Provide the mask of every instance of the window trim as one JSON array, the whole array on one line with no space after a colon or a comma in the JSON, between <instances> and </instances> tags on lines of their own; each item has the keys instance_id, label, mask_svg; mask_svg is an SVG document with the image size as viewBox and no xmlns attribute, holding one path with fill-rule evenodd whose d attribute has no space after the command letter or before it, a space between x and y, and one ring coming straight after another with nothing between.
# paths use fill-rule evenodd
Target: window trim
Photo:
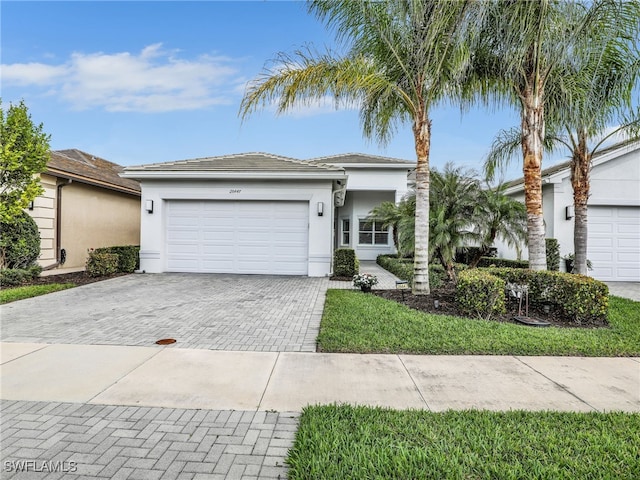
<instances>
[{"instance_id":1,"label":"window trim","mask_svg":"<svg viewBox=\"0 0 640 480\"><path fill-rule=\"evenodd\" d=\"M340 245L343 246L350 246L351 244L350 239L351 241L351 218L349 217L341 217L340 220ZM344 240L344 236L345 232L348 236L349 240L349 242L345 243ZM345 230L344 225L345 221L349 223L349 228Z\"/></svg>"},{"instance_id":2,"label":"window trim","mask_svg":"<svg viewBox=\"0 0 640 480\"><path fill-rule=\"evenodd\" d=\"M389 247L390 243L389 238L390 228L380 226L380 230L376 230L376 225L383 223L378 220L371 220L365 217L360 217L362 218L358 218L358 246L367 247ZM372 243L360 243L360 233L370 233L372 238ZM376 234L382 234L386 234L386 239L385 243L376 243ZM361 222L369 223L372 225L372 229L369 231L359 229Z\"/></svg>"}]
</instances>

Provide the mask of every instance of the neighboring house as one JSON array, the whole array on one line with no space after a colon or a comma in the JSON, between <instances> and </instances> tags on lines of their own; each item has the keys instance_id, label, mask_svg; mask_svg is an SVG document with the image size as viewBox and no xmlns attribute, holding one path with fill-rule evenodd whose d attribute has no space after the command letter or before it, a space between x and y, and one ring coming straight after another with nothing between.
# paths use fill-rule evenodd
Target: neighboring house
<instances>
[{"instance_id":1,"label":"neighboring house","mask_svg":"<svg viewBox=\"0 0 640 480\"><path fill-rule=\"evenodd\" d=\"M411 162L381 157L350 154L304 161L265 153L248 153L129 167L124 168L123 178L140 180L142 189L141 247L141 269L151 273L174 272L269 274L325 276L331 273L333 250L340 246L351 246L361 259L374 259L377 254L394 252L390 231L365 219L372 208L387 200L398 201L407 192L407 174L415 166Z\"/></svg>"},{"instance_id":2,"label":"neighboring house","mask_svg":"<svg viewBox=\"0 0 640 480\"><path fill-rule=\"evenodd\" d=\"M602 281L640 281L640 142L614 145L592 158L590 197L588 203L588 247L587 256L594 266L588 274ZM573 240L574 225L573 210L573 194L570 178L569 161L542 171L543 193L543 211L547 238L555 238L559 241L561 257L574 252ZM523 178L509 183L506 193L524 202L524 187ZM502 245L497 245L500 258L516 258L516 252ZM526 247L522 251L526 259ZM560 269L564 269L563 261Z\"/></svg>"},{"instance_id":3,"label":"neighboring house","mask_svg":"<svg viewBox=\"0 0 640 480\"><path fill-rule=\"evenodd\" d=\"M121 166L78 150L51 151L51 158L44 173L40 175L44 192L27 211L35 220L41 236L41 253L38 262L45 269L61 268L78 270L84 268L89 249L107 246L139 244L140 214L140 187L138 182L120 177Z\"/></svg>"}]
</instances>

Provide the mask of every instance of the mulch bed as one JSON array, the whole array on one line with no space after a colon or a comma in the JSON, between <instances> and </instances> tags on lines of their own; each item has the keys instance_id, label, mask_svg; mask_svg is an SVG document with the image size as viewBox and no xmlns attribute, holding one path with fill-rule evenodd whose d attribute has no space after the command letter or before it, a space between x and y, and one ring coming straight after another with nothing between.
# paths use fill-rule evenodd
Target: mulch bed
<instances>
[{"instance_id":1,"label":"mulch bed","mask_svg":"<svg viewBox=\"0 0 640 480\"><path fill-rule=\"evenodd\" d=\"M78 286L89 284L125 275L128 275L125 273L120 273L99 277L91 277L85 271L69 273L43 276L34 279L22 285L42 285L58 283L72 283Z\"/></svg>"},{"instance_id":2,"label":"mulch bed","mask_svg":"<svg viewBox=\"0 0 640 480\"><path fill-rule=\"evenodd\" d=\"M383 298L401 303L413 309L427 313L467 317L467 315L460 311L455 302L455 289L451 286L446 286L436 289L432 289L430 295L414 295L409 291L405 291L403 300L401 290L372 290L372 293ZM555 327L568 328L603 328L609 326L608 322L595 320L580 322L561 316L559 312L552 310L547 314L529 304L529 317L545 321ZM512 317L518 315L518 303L512 300L507 303L507 313L503 315L492 315L489 320L498 322L517 323ZM435 308L434 301L439 300L439 308ZM523 304L523 314L525 313Z\"/></svg>"}]
</instances>

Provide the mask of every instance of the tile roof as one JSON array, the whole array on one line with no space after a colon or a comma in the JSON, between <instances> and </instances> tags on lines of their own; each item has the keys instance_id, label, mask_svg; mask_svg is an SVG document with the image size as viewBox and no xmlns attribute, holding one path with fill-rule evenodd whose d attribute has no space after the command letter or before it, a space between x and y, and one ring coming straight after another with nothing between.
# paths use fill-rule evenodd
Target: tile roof
<instances>
[{"instance_id":1,"label":"tile roof","mask_svg":"<svg viewBox=\"0 0 640 480\"><path fill-rule=\"evenodd\" d=\"M76 149L62 150L52 151L45 173L55 176L65 178L69 178L73 180L127 193L138 195L140 194L140 185L138 181L123 178L118 175L123 171L123 167L117 164Z\"/></svg>"},{"instance_id":2,"label":"tile roof","mask_svg":"<svg viewBox=\"0 0 640 480\"><path fill-rule=\"evenodd\" d=\"M640 143L637 143L634 148L634 145L637 141L634 140L630 141L624 141L613 145L597 152L592 158L593 161L605 155L628 146L633 149L636 149L640 147ZM549 177L566 169L568 170L571 164L571 159L552 166L541 171L541 178ZM524 184L524 177L519 178L505 183L505 187L509 188Z\"/></svg>"},{"instance_id":3,"label":"tile roof","mask_svg":"<svg viewBox=\"0 0 640 480\"><path fill-rule=\"evenodd\" d=\"M142 172L229 172L268 173L273 172L302 173L322 173L343 172L341 168L329 165L315 165L297 159L259 152L246 153L200 158L127 167L125 169L125 173Z\"/></svg>"},{"instance_id":4,"label":"tile roof","mask_svg":"<svg viewBox=\"0 0 640 480\"><path fill-rule=\"evenodd\" d=\"M342 164L372 164L389 165L394 164L407 165L408 167L415 166L416 161L410 161L402 159L372 155L357 153L348 153L330 156L319 157L308 160L311 163Z\"/></svg>"}]
</instances>

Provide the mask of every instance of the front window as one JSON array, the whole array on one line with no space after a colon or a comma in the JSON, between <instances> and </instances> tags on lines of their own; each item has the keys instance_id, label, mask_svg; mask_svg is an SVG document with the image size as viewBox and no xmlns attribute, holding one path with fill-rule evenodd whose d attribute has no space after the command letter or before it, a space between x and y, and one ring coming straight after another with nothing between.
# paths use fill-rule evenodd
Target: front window
<instances>
[{"instance_id":1,"label":"front window","mask_svg":"<svg viewBox=\"0 0 640 480\"><path fill-rule=\"evenodd\" d=\"M342 218L341 231L341 245L349 245L350 243L350 219L346 218L344 218L343 220Z\"/></svg>"},{"instance_id":2,"label":"front window","mask_svg":"<svg viewBox=\"0 0 640 480\"><path fill-rule=\"evenodd\" d=\"M381 222L365 220L359 220L359 245L388 245L389 240L388 231L388 227L383 226Z\"/></svg>"}]
</instances>

